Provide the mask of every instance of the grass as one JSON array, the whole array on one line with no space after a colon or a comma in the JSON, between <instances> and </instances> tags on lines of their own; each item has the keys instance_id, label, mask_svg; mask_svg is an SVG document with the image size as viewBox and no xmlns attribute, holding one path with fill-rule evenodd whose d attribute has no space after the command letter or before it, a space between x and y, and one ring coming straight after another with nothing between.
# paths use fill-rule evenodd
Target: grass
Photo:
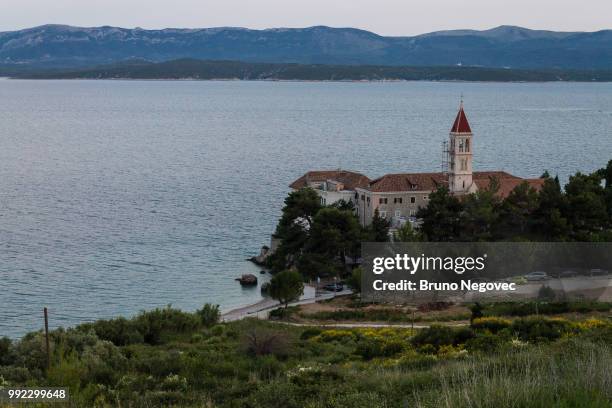
<instances>
[{"instance_id":1,"label":"grass","mask_svg":"<svg viewBox=\"0 0 612 408\"><path fill-rule=\"evenodd\" d=\"M369 328L335 329L293 326L250 319L217 325L205 324L197 315L167 309L144 313L133 319L115 319L52 332L52 369L45 370L44 342L41 333L32 333L15 343L0 340L0 386L68 386L72 395L71 407L238 407L261 408L410 407L608 407L612 394L612 325L609 320L595 319L572 321L555 318L529 317L505 321L486 318L473 328L434 327L416 332L405 328Z\"/></svg>"},{"instance_id":2,"label":"grass","mask_svg":"<svg viewBox=\"0 0 612 408\"><path fill-rule=\"evenodd\" d=\"M345 310L326 311L322 311L311 313L300 313L299 316L305 319L320 321L360 321L379 322L377 321L396 323L426 322L457 321L469 320L471 313L438 314L433 316L423 315L413 315L404 311L392 309Z\"/></svg>"}]
</instances>

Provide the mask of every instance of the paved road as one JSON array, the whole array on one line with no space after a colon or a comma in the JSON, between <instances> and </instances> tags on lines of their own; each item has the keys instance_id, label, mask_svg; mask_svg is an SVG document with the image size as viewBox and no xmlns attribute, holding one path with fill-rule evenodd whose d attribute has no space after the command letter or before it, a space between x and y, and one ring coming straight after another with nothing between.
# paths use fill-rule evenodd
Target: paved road
<instances>
[{"instance_id":1,"label":"paved road","mask_svg":"<svg viewBox=\"0 0 612 408\"><path fill-rule=\"evenodd\" d=\"M278 301L268 298L266 298L255 304L232 310L222 315L221 320L224 321L231 321L240 320L249 317L254 317L262 319L267 319L270 312L283 306ZM310 285L305 285L303 294L298 301L288 304L291 306L309 304L333 298L333 297L338 296L349 295L353 291L346 289L337 293L329 292L320 293L317 295L315 287Z\"/></svg>"}]
</instances>

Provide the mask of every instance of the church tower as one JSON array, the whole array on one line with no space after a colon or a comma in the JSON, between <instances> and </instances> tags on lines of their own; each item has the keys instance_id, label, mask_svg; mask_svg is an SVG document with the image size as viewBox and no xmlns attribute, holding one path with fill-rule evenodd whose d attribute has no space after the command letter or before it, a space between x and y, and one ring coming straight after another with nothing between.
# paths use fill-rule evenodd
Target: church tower
<instances>
[{"instance_id":1,"label":"church tower","mask_svg":"<svg viewBox=\"0 0 612 408\"><path fill-rule=\"evenodd\" d=\"M449 141L449 189L452 194L459 194L468 193L474 191L472 176L473 147L472 138L473 135L463 107L463 100L461 102L458 113L450 132Z\"/></svg>"}]
</instances>

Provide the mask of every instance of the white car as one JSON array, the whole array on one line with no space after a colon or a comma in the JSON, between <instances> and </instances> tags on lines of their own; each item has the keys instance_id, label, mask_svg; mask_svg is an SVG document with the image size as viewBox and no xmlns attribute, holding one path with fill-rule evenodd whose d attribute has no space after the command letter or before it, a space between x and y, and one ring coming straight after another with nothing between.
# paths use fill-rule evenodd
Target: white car
<instances>
[{"instance_id":1,"label":"white car","mask_svg":"<svg viewBox=\"0 0 612 408\"><path fill-rule=\"evenodd\" d=\"M543 271L535 271L524 275L524 278L528 281L540 281L549 279L549 277L547 273Z\"/></svg>"}]
</instances>

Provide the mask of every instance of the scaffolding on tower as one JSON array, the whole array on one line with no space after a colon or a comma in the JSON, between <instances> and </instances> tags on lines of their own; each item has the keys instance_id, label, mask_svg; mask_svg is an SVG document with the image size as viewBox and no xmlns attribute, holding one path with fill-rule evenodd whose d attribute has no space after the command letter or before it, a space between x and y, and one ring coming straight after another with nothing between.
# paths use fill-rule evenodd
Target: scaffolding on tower
<instances>
[{"instance_id":1,"label":"scaffolding on tower","mask_svg":"<svg viewBox=\"0 0 612 408\"><path fill-rule=\"evenodd\" d=\"M442 150L441 167L441 171L444 176L448 175L449 171L450 153L448 143L446 140L442 142Z\"/></svg>"}]
</instances>

